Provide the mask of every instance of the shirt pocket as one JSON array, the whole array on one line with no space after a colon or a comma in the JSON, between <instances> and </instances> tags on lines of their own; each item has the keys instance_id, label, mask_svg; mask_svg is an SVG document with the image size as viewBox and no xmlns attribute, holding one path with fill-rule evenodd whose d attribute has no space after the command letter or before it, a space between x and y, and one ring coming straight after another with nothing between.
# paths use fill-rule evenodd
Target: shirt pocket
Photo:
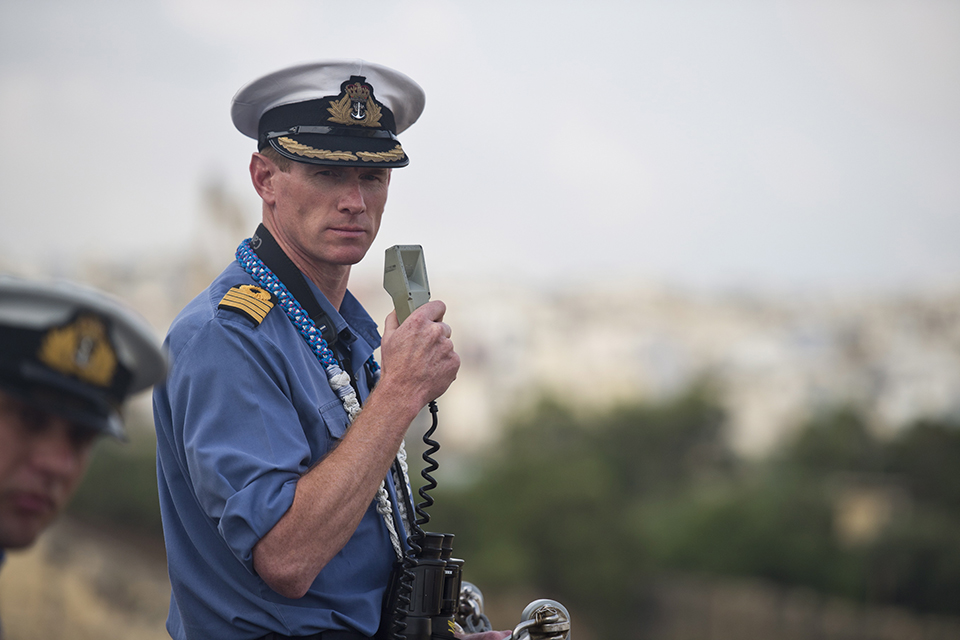
<instances>
[{"instance_id":1,"label":"shirt pocket","mask_svg":"<svg viewBox=\"0 0 960 640\"><path fill-rule=\"evenodd\" d=\"M319 407L320 416L331 438L338 440L342 439L348 427L348 421L346 412L342 404L339 399L335 399Z\"/></svg>"}]
</instances>

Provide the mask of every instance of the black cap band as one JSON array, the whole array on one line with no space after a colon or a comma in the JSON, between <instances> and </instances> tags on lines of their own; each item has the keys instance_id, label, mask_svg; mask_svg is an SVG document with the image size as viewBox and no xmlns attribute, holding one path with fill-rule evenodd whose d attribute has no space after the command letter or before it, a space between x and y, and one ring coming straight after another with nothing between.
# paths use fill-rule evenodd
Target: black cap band
<instances>
[{"instance_id":1,"label":"black cap band","mask_svg":"<svg viewBox=\"0 0 960 640\"><path fill-rule=\"evenodd\" d=\"M391 131L375 129L361 129L345 127L302 125L298 125L282 131L271 131L263 133L259 144L262 149L269 140L283 136L289 136L301 134L314 134L369 138L378 138L394 140L398 140L397 136Z\"/></svg>"}]
</instances>

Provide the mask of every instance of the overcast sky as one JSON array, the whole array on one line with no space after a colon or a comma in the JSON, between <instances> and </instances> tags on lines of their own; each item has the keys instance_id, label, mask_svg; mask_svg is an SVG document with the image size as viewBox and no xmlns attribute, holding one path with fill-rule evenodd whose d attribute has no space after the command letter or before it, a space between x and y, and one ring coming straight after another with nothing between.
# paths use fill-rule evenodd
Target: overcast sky
<instances>
[{"instance_id":1,"label":"overcast sky","mask_svg":"<svg viewBox=\"0 0 960 640\"><path fill-rule=\"evenodd\" d=\"M252 232L260 210L245 169L255 144L232 128L229 101L240 86L262 74L294 62L333 57L360 57L400 69L424 86L428 102L421 120L401 137L412 164L394 173L387 213L369 268L381 269L383 247L398 243L421 243L432 272L611 280L632 277L698 287L917 288L960 283L960 7L955 0L590 2L229 0L0 0L0 122L3 128L0 180L5 260L68 262L79 257L128 258L166 252L176 257L190 245L202 212L201 186L219 179L245 208Z\"/></svg>"}]
</instances>

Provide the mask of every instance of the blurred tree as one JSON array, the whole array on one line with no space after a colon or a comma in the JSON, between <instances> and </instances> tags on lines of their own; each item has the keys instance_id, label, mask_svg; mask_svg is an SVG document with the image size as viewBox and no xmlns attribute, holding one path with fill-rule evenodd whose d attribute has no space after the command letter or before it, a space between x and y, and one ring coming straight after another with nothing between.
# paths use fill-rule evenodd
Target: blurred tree
<instances>
[{"instance_id":1,"label":"blurred tree","mask_svg":"<svg viewBox=\"0 0 960 640\"><path fill-rule=\"evenodd\" d=\"M740 481L710 492L694 491L677 500L651 505L642 523L643 543L657 555L657 567L663 569L679 569L711 574L761 578L782 584L801 584L822 590L850 589L850 585L836 584L839 566L844 562L843 555L832 534L831 510L819 487L784 477L773 479Z\"/></svg>"},{"instance_id":2,"label":"blurred tree","mask_svg":"<svg viewBox=\"0 0 960 640\"><path fill-rule=\"evenodd\" d=\"M139 428L128 428L130 441L122 444L111 440L105 440L97 444L90 466L77 492L66 509L67 513L91 524L105 526L162 540L162 533L157 482L155 442L152 432Z\"/></svg>"},{"instance_id":3,"label":"blurred tree","mask_svg":"<svg viewBox=\"0 0 960 640\"><path fill-rule=\"evenodd\" d=\"M938 506L960 514L960 424L954 421L939 421L927 419L917 422L903 431L886 447L885 470L902 478L917 501Z\"/></svg>"},{"instance_id":4,"label":"blurred tree","mask_svg":"<svg viewBox=\"0 0 960 640\"><path fill-rule=\"evenodd\" d=\"M876 472L881 470L883 453L881 444L871 431L862 413L849 405L821 411L799 429L792 440L787 442L782 452L777 456L783 463L816 473L826 473L843 471L856 472Z\"/></svg>"},{"instance_id":5,"label":"blurred tree","mask_svg":"<svg viewBox=\"0 0 960 640\"><path fill-rule=\"evenodd\" d=\"M863 575L868 601L900 605L921 612L960 614L960 520L955 512L951 513L926 509L920 509L909 518L895 522L881 539L868 549Z\"/></svg>"},{"instance_id":6,"label":"blurred tree","mask_svg":"<svg viewBox=\"0 0 960 640\"><path fill-rule=\"evenodd\" d=\"M625 620L636 620L651 580L660 572L679 570L717 575L760 578L788 586L803 586L867 603L904 605L918 611L960 614L960 435L955 426L924 421L891 440L876 438L862 414L850 406L821 412L801 427L780 452L757 464L736 460L726 446L723 411L706 384L670 401L622 406L601 414L578 414L549 399L508 427L501 446L484 463L484 473L472 487L439 492L432 529L458 532L457 555L467 560L466 578L492 590L524 584L585 614L603 637L623 637ZM891 518L877 520L875 533L851 543L838 532L838 513L858 499L896 497L907 492L921 502L911 510L898 503Z\"/></svg>"},{"instance_id":7,"label":"blurred tree","mask_svg":"<svg viewBox=\"0 0 960 640\"><path fill-rule=\"evenodd\" d=\"M648 497L674 495L686 485L727 473L733 463L723 439L723 414L706 386L699 386L673 401L655 405L634 405L595 415L577 415L553 400L543 400L531 413L509 426L497 454L486 461L484 479L466 490L439 494L431 526L458 532L457 554L467 559L466 578L491 589L522 583L588 613L594 627L609 635L621 632L618 621L633 619L643 599L644 573L652 568L649 550L639 543L636 519Z\"/></svg>"}]
</instances>

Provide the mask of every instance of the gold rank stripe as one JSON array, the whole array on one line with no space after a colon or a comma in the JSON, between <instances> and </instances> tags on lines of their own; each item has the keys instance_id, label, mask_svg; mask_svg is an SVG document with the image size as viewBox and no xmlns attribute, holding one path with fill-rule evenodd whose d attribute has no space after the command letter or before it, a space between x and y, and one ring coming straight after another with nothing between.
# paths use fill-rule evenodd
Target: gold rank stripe
<instances>
[{"instance_id":1,"label":"gold rank stripe","mask_svg":"<svg viewBox=\"0 0 960 640\"><path fill-rule=\"evenodd\" d=\"M220 308L230 308L241 312L248 316L258 324L262 322L268 313L273 307L273 303L268 301L261 300L246 291L235 289L231 289L226 294L218 306Z\"/></svg>"}]
</instances>

